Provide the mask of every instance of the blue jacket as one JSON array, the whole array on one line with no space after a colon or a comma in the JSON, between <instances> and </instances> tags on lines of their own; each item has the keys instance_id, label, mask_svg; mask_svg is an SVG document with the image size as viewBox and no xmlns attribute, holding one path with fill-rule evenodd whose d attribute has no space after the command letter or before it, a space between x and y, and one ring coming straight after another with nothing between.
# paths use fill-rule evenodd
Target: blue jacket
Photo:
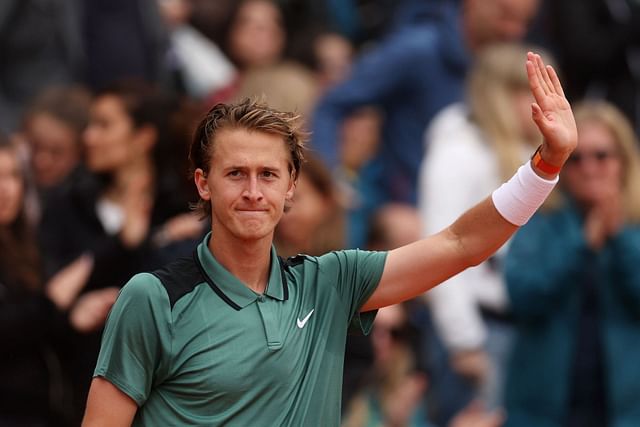
<instances>
[{"instance_id":1,"label":"blue jacket","mask_svg":"<svg viewBox=\"0 0 640 427\"><path fill-rule=\"evenodd\" d=\"M506 278L508 290L517 324L517 336L509 369L505 394L508 427L559 427L564 425L570 390L571 369L573 364L584 277L581 273L588 267L595 266L598 273L595 279L603 352L608 415L608 427L640 427L640 226L627 226L597 253L589 249L583 236L583 218L573 206L567 206L557 211L537 214L514 236L506 262Z\"/></svg>"},{"instance_id":2,"label":"blue jacket","mask_svg":"<svg viewBox=\"0 0 640 427\"><path fill-rule=\"evenodd\" d=\"M463 84L470 57L463 42L459 25L460 17L456 2L442 2L441 13L425 22L407 24L393 33L376 48L362 57L355 65L348 79L327 93L317 106L312 123L312 146L330 166L335 167L338 161L339 128L344 119L355 110L363 106L374 105L382 111L384 118L382 137L382 146L370 174L365 174L384 195L383 200L394 200L415 203L417 176L424 150L423 145L424 130L434 115L443 107L462 98Z\"/></svg>"}]
</instances>

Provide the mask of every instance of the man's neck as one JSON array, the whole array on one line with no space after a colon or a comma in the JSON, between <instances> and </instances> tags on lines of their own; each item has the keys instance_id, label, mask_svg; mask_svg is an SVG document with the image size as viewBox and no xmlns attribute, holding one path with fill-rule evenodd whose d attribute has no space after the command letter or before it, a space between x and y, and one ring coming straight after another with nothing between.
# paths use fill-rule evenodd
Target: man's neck
<instances>
[{"instance_id":1,"label":"man's neck","mask_svg":"<svg viewBox=\"0 0 640 427\"><path fill-rule=\"evenodd\" d=\"M217 261L250 289L260 294L265 292L268 281L271 260L271 250L272 238L266 238L255 241L239 241L235 239L225 239L222 234L217 236L214 232L210 239L208 247L211 252Z\"/></svg>"}]
</instances>

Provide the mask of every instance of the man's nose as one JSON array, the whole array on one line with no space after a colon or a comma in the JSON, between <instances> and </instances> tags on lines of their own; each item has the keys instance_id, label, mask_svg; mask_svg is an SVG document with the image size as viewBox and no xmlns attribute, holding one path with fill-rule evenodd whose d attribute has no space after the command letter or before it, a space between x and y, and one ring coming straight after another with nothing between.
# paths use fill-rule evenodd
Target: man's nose
<instances>
[{"instance_id":1,"label":"man's nose","mask_svg":"<svg viewBox=\"0 0 640 427\"><path fill-rule=\"evenodd\" d=\"M250 200L261 200L262 196L258 178L256 175L251 175L247 181L247 184L245 188L242 196Z\"/></svg>"}]
</instances>

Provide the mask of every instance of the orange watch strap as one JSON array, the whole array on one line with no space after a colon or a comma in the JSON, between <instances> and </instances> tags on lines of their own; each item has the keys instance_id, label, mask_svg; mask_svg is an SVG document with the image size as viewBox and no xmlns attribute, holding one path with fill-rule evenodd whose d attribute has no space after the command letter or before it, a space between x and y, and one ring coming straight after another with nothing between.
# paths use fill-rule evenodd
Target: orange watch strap
<instances>
[{"instance_id":1,"label":"orange watch strap","mask_svg":"<svg viewBox=\"0 0 640 427\"><path fill-rule=\"evenodd\" d=\"M533 166L537 168L543 172L550 175L554 175L559 173L562 167L553 165L545 161L541 156L541 151L542 145L540 145L535 152L532 158L532 162Z\"/></svg>"}]
</instances>

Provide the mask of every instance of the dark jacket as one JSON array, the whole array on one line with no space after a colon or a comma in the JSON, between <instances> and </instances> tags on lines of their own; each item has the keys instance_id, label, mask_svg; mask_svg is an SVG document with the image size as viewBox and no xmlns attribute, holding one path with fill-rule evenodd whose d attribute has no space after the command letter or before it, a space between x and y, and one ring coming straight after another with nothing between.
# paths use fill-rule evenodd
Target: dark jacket
<instances>
[{"instance_id":1,"label":"dark jacket","mask_svg":"<svg viewBox=\"0 0 640 427\"><path fill-rule=\"evenodd\" d=\"M514 236L506 262L506 279L513 312L517 320L517 336L509 368L505 395L508 427L558 427L566 425L571 394L571 380L576 356L577 335L580 326L581 304L585 297L585 284L593 283L599 326L590 332L600 337L608 427L630 427L640 425L640 406L637 401L640 394L640 335L640 226L628 225L596 253L588 247L583 236L583 218L572 205L557 211L537 214Z\"/></svg>"}]
</instances>

